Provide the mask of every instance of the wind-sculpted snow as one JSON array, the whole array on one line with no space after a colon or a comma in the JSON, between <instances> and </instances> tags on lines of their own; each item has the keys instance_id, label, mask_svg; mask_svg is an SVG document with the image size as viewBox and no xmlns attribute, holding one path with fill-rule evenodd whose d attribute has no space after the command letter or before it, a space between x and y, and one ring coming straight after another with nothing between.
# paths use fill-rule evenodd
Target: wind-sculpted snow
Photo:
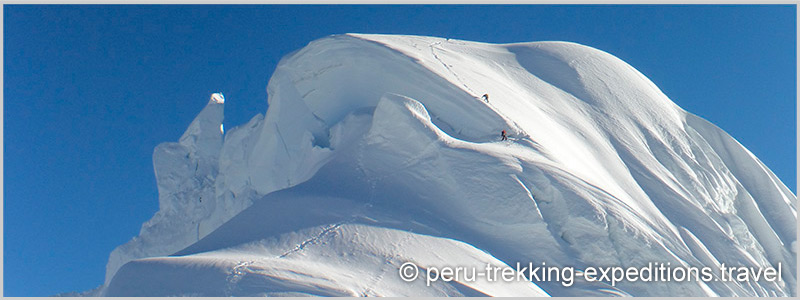
<instances>
[{"instance_id":1,"label":"wind-sculpted snow","mask_svg":"<svg viewBox=\"0 0 800 300\"><path fill-rule=\"evenodd\" d=\"M736 140L712 124L679 108L642 74L612 55L586 46L558 41L497 45L427 37L350 34L320 39L283 59L268 83L269 109L246 124L221 133L222 101L212 98L178 143L162 144L153 152L161 210L143 226L140 236L111 252L104 295L156 296L183 295L221 296L294 295L368 296L523 295L581 296L604 295L664 296L796 296L796 198L776 176ZM405 283L397 272L404 262L413 262L424 270L444 266L460 267L507 266L530 263L581 270L593 267L644 267L651 263L688 267L782 267L780 281L722 281L718 271L710 281L663 282L575 280L574 284L545 280L502 282L457 280L426 285L424 279ZM509 141L500 141L500 130L509 132Z\"/></svg>"}]
</instances>

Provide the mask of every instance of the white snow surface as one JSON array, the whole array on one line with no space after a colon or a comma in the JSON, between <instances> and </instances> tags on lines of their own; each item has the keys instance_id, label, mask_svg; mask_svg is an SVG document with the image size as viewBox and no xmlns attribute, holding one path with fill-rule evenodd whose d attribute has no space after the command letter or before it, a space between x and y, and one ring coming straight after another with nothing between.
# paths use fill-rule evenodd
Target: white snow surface
<instances>
[{"instance_id":1,"label":"white snow surface","mask_svg":"<svg viewBox=\"0 0 800 300\"><path fill-rule=\"evenodd\" d=\"M215 102L216 103L221 104L225 102L224 95L221 93L213 93L211 96L211 100Z\"/></svg>"},{"instance_id":2,"label":"white snow surface","mask_svg":"<svg viewBox=\"0 0 800 300\"><path fill-rule=\"evenodd\" d=\"M492 44L416 36L346 34L319 39L281 60L267 87L269 106L265 116L258 115L246 124L222 132L224 96L215 93L178 142L158 145L153 158L159 192L160 210L143 226L140 235L111 252L102 296L247 296L280 295L385 296L519 295L584 296L607 295L662 296L796 296L796 196L748 150L718 127L678 107L640 72L614 56L591 47L565 42ZM716 268L720 265L755 267L782 266L781 281L715 282L577 282L568 288L557 282L437 282L427 287L423 278L408 284L400 279L397 268L407 261L426 267L505 265L528 262L580 269L609 266L642 267L652 263ZM500 130L507 130L510 141L500 141Z\"/></svg>"}]
</instances>

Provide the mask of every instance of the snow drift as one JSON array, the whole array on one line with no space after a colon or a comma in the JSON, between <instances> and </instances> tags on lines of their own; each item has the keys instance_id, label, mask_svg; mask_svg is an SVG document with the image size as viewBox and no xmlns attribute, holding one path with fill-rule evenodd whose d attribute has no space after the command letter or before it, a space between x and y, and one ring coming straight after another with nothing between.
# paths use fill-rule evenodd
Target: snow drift
<instances>
[{"instance_id":1,"label":"snow drift","mask_svg":"<svg viewBox=\"0 0 800 300\"><path fill-rule=\"evenodd\" d=\"M604 295L665 296L796 296L796 196L755 156L718 127L678 107L641 73L612 55L590 47L564 42L541 42L499 45L427 37L347 34L323 38L284 58L268 83L269 107L265 115L222 133L224 97L216 93L177 143L165 143L155 148L153 161L158 183L160 210L142 228L140 235L111 253L101 294L109 296L237 295L426 296L460 295L579 296ZM655 262L677 266L782 266L781 280L657 282L591 282L578 280L570 287L552 281L490 282L486 280L439 282L426 286L424 281L404 282L398 275L399 266L411 260L421 267L507 265L531 262L580 269L608 266L639 267ZM509 132L510 141L499 141L500 130ZM479 98L488 92L489 102Z\"/></svg>"}]
</instances>

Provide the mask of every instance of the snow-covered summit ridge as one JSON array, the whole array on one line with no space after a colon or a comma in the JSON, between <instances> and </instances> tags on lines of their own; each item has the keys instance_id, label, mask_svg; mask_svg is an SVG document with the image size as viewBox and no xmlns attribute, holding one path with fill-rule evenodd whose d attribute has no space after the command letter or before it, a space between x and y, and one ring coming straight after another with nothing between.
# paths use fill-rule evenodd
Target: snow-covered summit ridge
<instances>
[{"instance_id":1,"label":"snow-covered summit ridge","mask_svg":"<svg viewBox=\"0 0 800 300\"><path fill-rule=\"evenodd\" d=\"M106 284L110 295L134 294L129 281L142 272L164 272L164 266L190 269L197 266L238 275L221 279L228 292L212 293L184 281L149 295L205 294L210 295L251 295L279 292L327 295L401 295L417 289L405 289L392 276L403 260L432 261L404 241L421 240L448 250L437 258L454 265L478 265L472 246L505 263L543 261L556 266L645 266L649 261L691 266L745 265L752 266L783 265L782 282L617 283L579 282L568 288L552 282L534 282L535 286L514 286L513 291L535 295L542 290L551 295L796 295L795 276L796 197L756 157L719 128L679 108L639 71L606 52L573 43L543 42L498 45L427 37L348 34L318 39L282 60L269 82L269 111L224 134L220 132L222 105L212 98L178 143L161 144L153 154L161 203L159 212L143 226L141 235L114 251L109 260ZM462 286L438 286L419 295L508 294L512 290L462 282ZM330 270L317 272L308 266L356 251L360 259L329 263ZM265 279L262 292L245 288L239 275ZM241 266L233 253L242 253L242 263L270 253L293 253ZM401 241L349 238L361 235L403 237ZM499 131L507 130L511 141L499 142ZM248 243L260 246L258 251L241 250ZM386 280L358 279L352 272ZM160 284L142 280L139 287ZM174 254L178 256L140 260Z\"/></svg>"}]
</instances>

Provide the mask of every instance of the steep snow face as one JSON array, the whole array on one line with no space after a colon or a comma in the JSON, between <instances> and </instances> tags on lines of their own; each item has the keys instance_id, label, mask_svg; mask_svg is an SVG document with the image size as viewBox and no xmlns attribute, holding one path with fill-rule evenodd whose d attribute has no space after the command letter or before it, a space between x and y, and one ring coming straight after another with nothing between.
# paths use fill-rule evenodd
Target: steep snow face
<instances>
[{"instance_id":1,"label":"steep snow face","mask_svg":"<svg viewBox=\"0 0 800 300\"><path fill-rule=\"evenodd\" d=\"M179 141L158 146L153 158L159 187L160 211L143 226L141 235L111 253L104 292L108 295L479 295L528 295L583 296L591 295L694 296L796 295L796 198L776 176L736 140L712 124L679 108L639 71L609 54L577 43L547 42L497 45L427 37L350 34L319 39L282 60L269 82L269 111L221 136L222 98L215 95ZM405 260L425 266L537 263L580 269L609 266L642 267L654 263L717 269L721 266L782 267L781 281L711 282L576 282L570 287L550 280L519 283L451 282L428 287L400 281L397 270ZM507 130L510 141L500 141L500 130Z\"/></svg>"},{"instance_id":2,"label":"steep snow face","mask_svg":"<svg viewBox=\"0 0 800 300\"><path fill-rule=\"evenodd\" d=\"M143 225L139 236L114 250L111 254L107 266L106 283L119 267L130 260L138 258L172 253L199 239L201 223L207 220L213 213L215 200L215 180L218 173L219 157L223 142L222 134L219 129L223 119L223 102L221 94L213 94L207 105L193 121L177 143L162 143L154 149L153 160L159 194L159 210L154 217Z\"/></svg>"}]
</instances>

